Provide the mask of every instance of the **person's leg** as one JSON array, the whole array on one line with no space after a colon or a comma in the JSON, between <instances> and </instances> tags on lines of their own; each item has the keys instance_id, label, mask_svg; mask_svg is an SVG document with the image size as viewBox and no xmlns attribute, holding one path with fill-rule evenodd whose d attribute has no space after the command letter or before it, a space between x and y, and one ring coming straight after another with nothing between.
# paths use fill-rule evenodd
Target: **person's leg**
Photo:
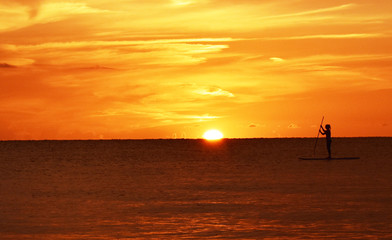
<instances>
[{"instance_id":1,"label":"person's leg","mask_svg":"<svg viewBox=\"0 0 392 240\"><path fill-rule=\"evenodd\" d=\"M327 146L328 154L328 158L331 158L331 141L327 141Z\"/></svg>"}]
</instances>

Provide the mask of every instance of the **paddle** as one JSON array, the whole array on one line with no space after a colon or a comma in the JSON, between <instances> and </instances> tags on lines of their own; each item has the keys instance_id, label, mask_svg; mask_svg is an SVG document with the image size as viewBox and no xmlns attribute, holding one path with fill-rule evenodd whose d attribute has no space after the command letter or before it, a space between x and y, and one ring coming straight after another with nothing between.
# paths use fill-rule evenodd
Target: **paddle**
<instances>
[{"instance_id":1,"label":"paddle","mask_svg":"<svg viewBox=\"0 0 392 240\"><path fill-rule=\"evenodd\" d=\"M320 128L323 123L324 117L323 115L320 126L319 127L317 136L314 148L313 156L315 156L316 152L316 148L320 132Z\"/></svg>"}]
</instances>

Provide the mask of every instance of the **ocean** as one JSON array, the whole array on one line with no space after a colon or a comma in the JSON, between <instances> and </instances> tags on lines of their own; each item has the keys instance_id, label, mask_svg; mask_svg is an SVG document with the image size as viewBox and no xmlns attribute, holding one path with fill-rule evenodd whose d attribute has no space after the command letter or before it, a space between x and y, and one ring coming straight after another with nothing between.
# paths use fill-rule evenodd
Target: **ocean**
<instances>
[{"instance_id":1,"label":"ocean","mask_svg":"<svg viewBox=\"0 0 392 240\"><path fill-rule=\"evenodd\" d=\"M312 156L315 142L313 138L283 138L279 139L225 139L219 142L191 139L163 140L105 140L71 141L0 141L0 240L62 239L71 240L151 239L392 239L392 138L333 138L332 156L359 156L357 160L319 160L311 161L299 160L298 156ZM317 146L317 155L326 156L325 139L320 139Z\"/></svg>"}]
</instances>

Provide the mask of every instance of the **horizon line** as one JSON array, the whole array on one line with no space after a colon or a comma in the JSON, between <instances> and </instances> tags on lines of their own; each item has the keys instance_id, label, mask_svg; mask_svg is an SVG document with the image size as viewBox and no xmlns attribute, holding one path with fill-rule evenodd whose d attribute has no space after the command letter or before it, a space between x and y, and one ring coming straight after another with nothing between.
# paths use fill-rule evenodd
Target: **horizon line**
<instances>
[{"instance_id":1,"label":"horizon line","mask_svg":"<svg viewBox=\"0 0 392 240\"><path fill-rule=\"evenodd\" d=\"M133 141L154 140L198 140L209 141L203 138L116 138L108 139L110 138L106 139L0 139L0 142L23 141ZM316 139L317 137L256 137L252 138L250 137L248 138L223 138L219 140L210 141L211 142L218 142L224 140L246 140L269 139ZM392 138L392 136L341 136L337 137L333 137L334 139L345 138ZM318 137L321 139L323 139L323 137Z\"/></svg>"}]
</instances>

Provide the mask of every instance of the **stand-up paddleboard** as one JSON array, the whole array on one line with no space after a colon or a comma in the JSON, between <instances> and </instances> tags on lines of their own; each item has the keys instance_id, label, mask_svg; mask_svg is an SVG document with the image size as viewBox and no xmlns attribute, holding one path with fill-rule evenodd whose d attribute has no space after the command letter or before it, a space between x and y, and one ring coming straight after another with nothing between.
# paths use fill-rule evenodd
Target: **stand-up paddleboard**
<instances>
[{"instance_id":1,"label":"stand-up paddleboard","mask_svg":"<svg viewBox=\"0 0 392 240\"><path fill-rule=\"evenodd\" d=\"M323 115L321 122L320 127L319 127L317 136L313 151L313 156L311 157L298 157L299 160L351 160L360 159L360 157L331 157L316 157L316 149L319 136L320 132L320 128L322 128L322 125L324 120L324 116ZM326 132L323 128L324 132L324 133L321 134L326 134ZM330 151L330 149L328 150ZM329 153L330 156L330 152Z\"/></svg>"},{"instance_id":2,"label":"stand-up paddleboard","mask_svg":"<svg viewBox=\"0 0 392 240\"><path fill-rule=\"evenodd\" d=\"M360 157L335 157L331 158L325 157L298 157L298 159L303 160L351 160L360 159Z\"/></svg>"}]
</instances>

